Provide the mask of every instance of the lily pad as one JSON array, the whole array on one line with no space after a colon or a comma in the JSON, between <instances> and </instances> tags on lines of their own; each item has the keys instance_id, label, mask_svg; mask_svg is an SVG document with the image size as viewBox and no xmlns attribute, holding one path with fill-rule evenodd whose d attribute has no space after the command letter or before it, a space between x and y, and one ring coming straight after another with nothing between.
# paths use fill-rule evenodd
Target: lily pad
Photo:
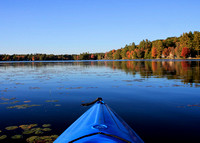
<instances>
[{"instance_id":1,"label":"lily pad","mask_svg":"<svg viewBox=\"0 0 200 143\"><path fill-rule=\"evenodd\" d=\"M18 128L18 126L9 126L4 129L8 130L14 130Z\"/></svg>"},{"instance_id":2,"label":"lily pad","mask_svg":"<svg viewBox=\"0 0 200 143\"><path fill-rule=\"evenodd\" d=\"M18 105L6 107L9 109L14 109L12 108L21 109L25 109L31 107L41 106L36 104L31 105L27 104L21 104L23 105Z\"/></svg>"},{"instance_id":3,"label":"lily pad","mask_svg":"<svg viewBox=\"0 0 200 143\"><path fill-rule=\"evenodd\" d=\"M13 97L15 98L9 98L11 99L2 97L0 99L4 101L16 100L15 99L17 98Z\"/></svg>"},{"instance_id":4,"label":"lily pad","mask_svg":"<svg viewBox=\"0 0 200 143\"><path fill-rule=\"evenodd\" d=\"M28 103L32 101L28 100L27 101L23 101L24 103Z\"/></svg>"},{"instance_id":5,"label":"lily pad","mask_svg":"<svg viewBox=\"0 0 200 143\"><path fill-rule=\"evenodd\" d=\"M38 139L40 138L37 136L32 136L28 138L25 140L29 143L33 143Z\"/></svg>"},{"instance_id":6,"label":"lily pad","mask_svg":"<svg viewBox=\"0 0 200 143\"><path fill-rule=\"evenodd\" d=\"M43 124L42 127L46 128L51 126L51 124Z\"/></svg>"},{"instance_id":7,"label":"lily pad","mask_svg":"<svg viewBox=\"0 0 200 143\"><path fill-rule=\"evenodd\" d=\"M10 104L7 102L2 102L4 103L0 103L0 104L4 105L2 104Z\"/></svg>"},{"instance_id":8,"label":"lily pad","mask_svg":"<svg viewBox=\"0 0 200 143\"><path fill-rule=\"evenodd\" d=\"M15 100L17 101L10 102L10 104L14 104L19 102L21 101Z\"/></svg>"},{"instance_id":9,"label":"lily pad","mask_svg":"<svg viewBox=\"0 0 200 143\"><path fill-rule=\"evenodd\" d=\"M47 100L44 102L58 102L58 100Z\"/></svg>"},{"instance_id":10,"label":"lily pad","mask_svg":"<svg viewBox=\"0 0 200 143\"><path fill-rule=\"evenodd\" d=\"M23 129L24 130L28 130L34 127L38 126L38 124L29 124L27 125L20 125L19 127Z\"/></svg>"},{"instance_id":11,"label":"lily pad","mask_svg":"<svg viewBox=\"0 0 200 143\"><path fill-rule=\"evenodd\" d=\"M68 87L70 88L65 88L68 89L80 89L84 87Z\"/></svg>"},{"instance_id":12,"label":"lily pad","mask_svg":"<svg viewBox=\"0 0 200 143\"><path fill-rule=\"evenodd\" d=\"M1 135L0 138L0 140L4 140L3 139L7 138L7 135Z\"/></svg>"},{"instance_id":13,"label":"lily pad","mask_svg":"<svg viewBox=\"0 0 200 143\"><path fill-rule=\"evenodd\" d=\"M20 139L24 137L21 135L15 135L10 138L15 139Z\"/></svg>"},{"instance_id":14,"label":"lily pad","mask_svg":"<svg viewBox=\"0 0 200 143\"><path fill-rule=\"evenodd\" d=\"M41 134L45 133L40 130L37 131L35 131L36 136L37 134Z\"/></svg>"},{"instance_id":15,"label":"lily pad","mask_svg":"<svg viewBox=\"0 0 200 143\"><path fill-rule=\"evenodd\" d=\"M55 139L58 138L58 135L51 135L51 138Z\"/></svg>"},{"instance_id":16,"label":"lily pad","mask_svg":"<svg viewBox=\"0 0 200 143\"><path fill-rule=\"evenodd\" d=\"M30 130L26 130L22 133L25 134L32 134L36 131Z\"/></svg>"},{"instance_id":17,"label":"lily pad","mask_svg":"<svg viewBox=\"0 0 200 143\"><path fill-rule=\"evenodd\" d=\"M53 135L49 136L39 136L41 137L37 136L33 136L26 139L27 142L29 143L42 142L49 143L53 143L53 141L59 136L57 135Z\"/></svg>"},{"instance_id":18,"label":"lily pad","mask_svg":"<svg viewBox=\"0 0 200 143\"><path fill-rule=\"evenodd\" d=\"M47 128L43 128L42 131L51 131L53 129Z\"/></svg>"}]
</instances>

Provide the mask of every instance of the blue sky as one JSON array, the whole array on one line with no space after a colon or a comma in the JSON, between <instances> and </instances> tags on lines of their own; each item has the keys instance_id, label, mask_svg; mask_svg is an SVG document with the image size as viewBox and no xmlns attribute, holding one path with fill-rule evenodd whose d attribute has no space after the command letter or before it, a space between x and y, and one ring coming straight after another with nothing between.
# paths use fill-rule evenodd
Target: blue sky
<instances>
[{"instance_id":1,"label":"blue sky","mask_svg":"<svg viewBox=\"0 0 200 143\"><path fill-rule=\"evenodd\" d=\"M199 8L200 4L200 0L0 0L0 54L26 54L30 53L77 54L84 52L105 52L114 49L118 49L125 46L127 44L134 42L137 44L144 39L154 40L159 39L164 39L173 36L180 36L183 32L196 31L200 31L200 12Z\"/></svg>"}]
</instances>

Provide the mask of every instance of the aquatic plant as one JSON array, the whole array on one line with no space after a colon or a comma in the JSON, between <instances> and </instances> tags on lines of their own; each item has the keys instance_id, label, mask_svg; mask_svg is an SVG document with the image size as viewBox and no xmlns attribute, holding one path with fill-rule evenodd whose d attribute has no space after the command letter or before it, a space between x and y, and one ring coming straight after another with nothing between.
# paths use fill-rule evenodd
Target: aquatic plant
<instances>
[{"instance_id":1,"label":"aquatic plant","mask_svg":"<svg viewBox=\"0 0 200 143\"><path fill-rule=\"evenodd\" d=\"M24 109L32 107L40 106L42 105L32 104L34 105L25 104L21 104L23 105L18 105L6 107L9 109L13 109L15 108L18 109Z\"/></svg>"},{"instance_id":2,"label":"aquatic plant","mask_svg":"<svg viewBox=\"0 0 200 143\"><path fill-rule=\"evenodd\" d=\"M36 131L35 132L36 136L38 134L42 134L45 133L40 130L38 130Z\"/></svg>"},{"instance_id":3,"label":"aquatic plant","mask_svg":"<svg viewBox=\"0 0 200 143\"><path fill-rule=\"evenodd\" d=\"M44 102L58 102L58 100L47 100Z\"/></svg>"},{"instance_id":4,"label":"aquatic plant","mask_svg":"<svg viewBox=\"0 0 200 143\"><path fill-rule=\"evenodd\" d=\"M22 133L25 134L32 134L36 131L30 130L26 130Z\"/></svg>"},{"instance_id":5,"label":"aquatic plant","mask_svg":"<svg viewBox=\"0 0 200 143\"><path fill-rule=\"evenodd\" d=\"M52 135L50 136L33 136L26 139L27 142L29 143L42 142L49 143L53 143L53 141L59 136L57 135Z\"/></svg>"},{"instance_id":6,"label":"aquatic plant","mask_svg":"<svg viewBox=\"0 0 200 143\"><path fill-rule=\"evenodd\" d=\"M43 128L42 131L47 131L45 132L50 131L53 129L47 128Z\"/></svg>"},{"instance_id":7,"label":"aquatic plant","mask_svg":"<svg viewBox=\"0 0 200 143\"><path fill-rule=\"evenodd\" d=\"M38 126L38 124L30 124L26 125L20 125L19 127L24 130L28 130L34 127Z\"/></svg>"},{"instance_id":8,"label":"aquatic plant","mask_svg":"<svg viewBox=\"0 0 200 143\"><path fill-rule=\"evenodd\" d=\"M15 139L20 139L24 137L21 135L15 135L10 138Z\"/></svg>"},{"instance_id":9,"label":"aquatic plant","mask_svg":"<svg viewBox=\"0 0 200 143\"><path fill-rule=\"evenodd\" d=\"M40 87L29 87L29 89L40 89Z\"/></svg>"},{"instance_id":10,"label":"aquatic plant","mask_svg":"<svg viewBox=\"0 0 200 143\"><path fill-rule=\"evenodd\" d=\"M28 103L32 101L29 100L27 101L23 101L24 103Z\"/></svg>"},{"instance_id":11,"label":"aquatic plant","mask_svg":"<svg viewBox=\"0 0 200 143\"><path fill-rule=\"evenodd\" d=\"M29 143L33 143L40 137L36 136L32 136L28 138L25 140Z\"/></svg>"},{"instance_id":12,"label":"aquatic plant","mask_svg":"<svg viewBox=\"0 0 200 143\"><path fill-rule=\"evenodd\" d=\"M4 129L8 130L14 130L18 128L18 126L9 126Z\"/></svg>"},{"instance_id":13,"label":"aquatic plant","mask_svg":"<svg viewBox=\"0 0 200 143\"><path fill-rule=\"evenodd\" d=\"M51 126L51 124L43 124L42 127L46 128Z\"/></svg>"},{"instance_id":14,"label":"aquatic plant","mask_svg":"<svg viewBox=\"0 0 200 143\"><path fill-rule=\"evenodd\" d=\"M18 100L11 102L6 102L0 103L1 104L14 104L19 102L21 101L16 101Z\"/></svg>"},{"instance_id":15,"label":"aquatic plant","mask_svg":"<svg viewBox=\"0 0 200 143\"><path fill-rule=\"evenodd\" d=\"M15 99L17 98L13 97L15 98L9 98L11 99L2 97L0 99L4 101L16 100Z\"/></svg>"},{"instance_id":16,"label":"aquatic plant","mask_svg":"<svg viewBox=\"0 0 200 143\"><path fill-rule=\"evenodd\" d=\"M65 88L68 89L80 89L84 87L68 87L70 88Z\"/></svg>"},{"instance_id":17,"label":"aquatic plant","mask_svg":"<svg viewBox=\"0 0 200 143\"><path fill-rule=\"evenodd\" d=\"M0 140L4 140L3 139L7 138L7 135L1 135L0 138Z\"/></svg>"}]
</instances>

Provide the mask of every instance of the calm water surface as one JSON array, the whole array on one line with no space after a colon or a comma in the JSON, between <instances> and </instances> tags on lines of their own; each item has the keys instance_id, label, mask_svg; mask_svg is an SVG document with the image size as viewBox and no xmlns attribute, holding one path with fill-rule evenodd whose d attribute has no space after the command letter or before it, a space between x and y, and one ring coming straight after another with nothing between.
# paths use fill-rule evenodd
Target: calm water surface
<instances>
[{"instance_id":1,"label":"calm water surface","mask_svg":"<svg viewBox=\"0 0 200 143\"><path fill-rule=\"evenodd\" d=\"M9 126L17 126L29 124L37 124L39 128L44 124L51 124L51 130L37 136L52 135L59 135L82 114L90 107L81 107L80 104L92 101L98 97L102 97L106 103L122 117L138 134L146 143L155 143L174 142L179 143L184 141L192 143L200 141L199 137L200 131L200 61L180 61L151 60L149 61L101 61L45 62L14 62L0 63L0 135L7 135L7 138L0 141L4 143L21 142L25 142L28 137L34 136L34 134L23 135L23 139L17 140L11 139L11 135L22 134L23 130L19 128L7 131L5 128Z\"/></svg>"}]
</instances>

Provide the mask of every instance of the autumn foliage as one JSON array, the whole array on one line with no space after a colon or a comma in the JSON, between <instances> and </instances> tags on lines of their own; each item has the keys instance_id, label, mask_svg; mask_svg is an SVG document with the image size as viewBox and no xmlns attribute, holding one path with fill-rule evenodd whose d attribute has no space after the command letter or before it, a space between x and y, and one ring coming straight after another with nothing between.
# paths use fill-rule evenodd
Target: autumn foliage
<instances>
[{"instance_id":1,"label":"autumn foliage","mask_svg":"<svg viewBox=\"0 0 200 143\"><path fill-rule=\"evenodd\" d=\"M169 51L166 47L163 51L163 53L162 53L164 56L165 57L169 56Z\"/></svg>"},{"instance_id":2,"label":"autumn foliage","mask_svg":"<svg viewBox=\"0 0 200 143\"><path fill-rule=\"evenodd\" d=\"M181 56L185 58L189 56L190 52L190 49L186 47L185 47L182 49Z\"/></svg>"},{"instance_id":3,"label":"autumn foliage","mask_svg":"<svg viewBox=\"0 0 200 143\"><path fill-rule=\"evenodd\" d=\"M154 46L152 49L152 56L154 59L157 55L157 50Z\"/></svg>"}]
</instances>

